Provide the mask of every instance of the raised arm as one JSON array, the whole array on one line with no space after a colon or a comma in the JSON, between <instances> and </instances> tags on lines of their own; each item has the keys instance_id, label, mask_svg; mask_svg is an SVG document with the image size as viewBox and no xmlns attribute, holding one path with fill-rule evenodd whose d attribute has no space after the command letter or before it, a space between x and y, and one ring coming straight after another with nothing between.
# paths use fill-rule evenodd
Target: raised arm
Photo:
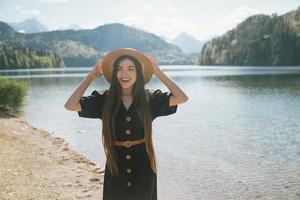
<instances>
[{"instance_id":1,"label":"raised arm","mask_svg":"<svg viewBox=\"0 0 300 200\"><path fill-rule=\"evenodd\" d=\"M172 94L169 101L169 106L172 106L180 104L185 102L188 100L188 96L178 87L176 83L163 72L159 67L155 59L154 58L149 56L149 57L153 64L153 72L166 86L170 91Z\"/></svg>"},{"instance_id":2,"label":"raised arm","mask_svg":"<svg viewBox=\"0 0 300 200\"><path fill-rule=\"evenodd\" d=\"M68 99L64 105L65 109L72 111L81 111L81 107L79 102L82 97L84 94L84 93L93 80L97 79L97 78L102 76L103 73L102 68L102 60L99 60L91 71L80 84Z\"/></svg>"}]
</instances>

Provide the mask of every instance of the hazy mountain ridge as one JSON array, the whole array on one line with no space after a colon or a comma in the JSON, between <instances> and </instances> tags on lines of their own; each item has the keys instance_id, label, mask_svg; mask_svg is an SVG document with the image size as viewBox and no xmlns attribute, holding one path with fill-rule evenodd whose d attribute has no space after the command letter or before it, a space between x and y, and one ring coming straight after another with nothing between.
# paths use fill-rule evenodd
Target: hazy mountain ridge
<instances>
[{"instance_id":1,"label":"hazy mountain ridge","mask_svg":"<svg viewBox=\"0 0 300 200\"><path fill-rule=\"evenodd\" d=\"M9 23L10 26L14 28L15 31L25 33L36 33L49 31L50 30L35 18L30 18L18 23Z\"/></svg>"},{"instance_id":2,"label":"hazy mountain ridge","mask_svg":"<svg viewBox=\"0 0 300 200\"><path fill-rule=\"evenodd\" d=\"M197 53L201 52L202 47L204 42L200 41L194 37L184 32L183 32L170 42L176 45L181 48L184 53Z\"/></svg>"},{"instance_id":3,"label":"hazy mountain ridge","mask_svg":"<svg viewBox=\"0 0 300 200\"><path fill-rule=\"evenodd\" d=\"M60 30L47 32L28 34L19 33L14 30L4 22L0 22L0 41L7 46L10 46L20 48L27 48L56 53L62 58L67 66L87 66L94 65L96 61L108 52L114 49L127 47L136 49L148 55L151 55L156 57L160 64L193 64L195 59L189 55L185 55L177 46L166 42L157 36L151 33L117 23L115 24L107 24L94 29L78 30Z\"/></svg>"}]
</instances>

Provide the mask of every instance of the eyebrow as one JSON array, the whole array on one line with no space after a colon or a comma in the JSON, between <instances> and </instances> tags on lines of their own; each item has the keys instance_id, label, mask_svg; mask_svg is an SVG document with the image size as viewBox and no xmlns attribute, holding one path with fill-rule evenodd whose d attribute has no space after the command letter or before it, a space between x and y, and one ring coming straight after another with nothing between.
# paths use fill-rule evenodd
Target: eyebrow
<instances>
[{"instance_id":1,"label":"eyebrow","mask_svg":"<svg viewBox=\"0 0 300 200\"><path fill-rule=\"evenodd\" d=\"M129 65L131 66L128 66L128 68L137 68L133 65ZM119 65L118 67L124 67L120 65Z\"/></svg>"}]
</instances>

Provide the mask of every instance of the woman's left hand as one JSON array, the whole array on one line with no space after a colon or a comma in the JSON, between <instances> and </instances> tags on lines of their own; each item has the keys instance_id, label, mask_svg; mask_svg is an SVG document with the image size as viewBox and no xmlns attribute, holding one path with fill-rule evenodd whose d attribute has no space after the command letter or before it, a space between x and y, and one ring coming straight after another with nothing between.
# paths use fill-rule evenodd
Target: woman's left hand
<instances>
[{"instance_id":1,"label":"woman's left hand","mask_svg":"<svg viewBox=\"0 0 300 200\"><path fill-rule=\"evenodd\" d=\"M157 74L157 73L161 71L159 67L157 62L154 57L150 56L147 57L150 59L150 60L152 64L153 70L153 72L156 76Z\"/></svg>"}]
</instances>

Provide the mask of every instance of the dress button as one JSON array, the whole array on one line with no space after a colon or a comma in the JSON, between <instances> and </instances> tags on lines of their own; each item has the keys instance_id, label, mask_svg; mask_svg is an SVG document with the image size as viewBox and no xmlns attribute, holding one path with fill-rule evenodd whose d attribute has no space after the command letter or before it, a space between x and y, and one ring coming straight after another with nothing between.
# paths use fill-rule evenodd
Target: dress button
<instances>
[{"instance_id":1,"label":"dress button","mask_svg":"<svg viewBox=\"0 0 300 200\"><path fill-rule=\"evenodd\" d=\"M129 135L131 134L131 131L127 129L125 132L128 136Z\"/></svg>"},{"instance_id":2,"label":"dress button","mask_svg":"<svg viewBox=\"0 0 300 200\"><path fill-rule=\"evenodd\" d=\"M126 119L127 122L130 122L131 121L131 117L129 116L127 116Z\"/></svg>"},{"instance_id":3,"label":"dress button","mask_svg":"<svg viewBox=\"0 0 300 200\"><path fill-rule=\"evenodd\" d=\"M126 157L127 160L131 159L131 155L127 154Z\"/></svg>"},{"instance_id":4,"label":"dress button","mask_svg":"<svg viewBox=\"0 0 300 200\"><path fill-rule=\"evenodd\" d=\"M128 168L127 170L126 170L129 175L132 171L132 170Z\"/></svg>"},{"instance_id":5,"label":"dress button","mask_svg":"<svg viewBox=\"0 0 300 200\"><path fill-rule=\"evenodd\" d=\"M132 185L130 181L128 181L127 184L128 187L131 187Z\"/></svg>"}]
</instances>

